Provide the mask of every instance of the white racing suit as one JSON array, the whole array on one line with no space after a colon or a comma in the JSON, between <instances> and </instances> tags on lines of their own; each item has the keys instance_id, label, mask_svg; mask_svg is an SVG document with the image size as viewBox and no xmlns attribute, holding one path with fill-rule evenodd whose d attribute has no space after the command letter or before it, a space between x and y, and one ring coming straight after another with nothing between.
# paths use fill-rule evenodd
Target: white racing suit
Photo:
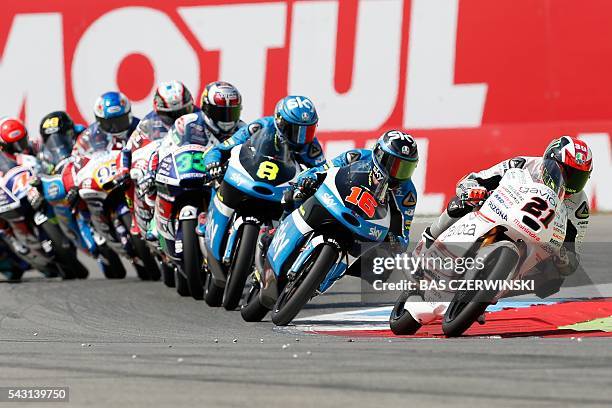
<instances>
[{"instance_id":1,"label":"white racing suit","mask_svg":"<svg viewBox=\"0 0 612 408\"><path fill-rule=\"evenodd\" d=\"M462 179L457 185L457 196L450 200L446 210L430 227L424 234L427 238L435 240L444 231L466 214L474 210L474 206L468 204L460 198L465 191L476 185L483 187L490 192L496 189L507 170L511 168L519 168L528 170L535 179L539 178L542 161L542 157L517 157L497 164L490 168L475 173L471 173ZM553 259L558 276L549 278L553 282L549 282L548 286L536 290L537 296L544 297L557 292L565 277L575 271L579 263L579 256L589 223L589 201L585 191L580 192L565 198L563 202L567 209L568 218L566 234L561 257Z\"/></svg>"}]
</instances>

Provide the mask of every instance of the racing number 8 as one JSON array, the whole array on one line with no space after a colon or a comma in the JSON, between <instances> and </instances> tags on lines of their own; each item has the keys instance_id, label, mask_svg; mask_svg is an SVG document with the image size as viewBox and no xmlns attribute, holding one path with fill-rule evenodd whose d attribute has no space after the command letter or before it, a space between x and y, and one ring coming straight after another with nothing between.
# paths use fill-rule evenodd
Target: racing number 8
<instances>
[{"instance_id":1,"label":"racing number 8","mask_svg":"<svg viewBox=\"0 0 612 408\"><path fill-rule=\"evenodd\" d=\"M345 198L345 201L358 206L369 218L373 217L378 203L370 193L366 191L359 187L351 187L351 194Z\"/></svg>"},{"instance_id":2,"label":"racing number 8","mask_svg":"<svg viewBox=\"0 0 612 408\"><path fill-rule=\"evenodd\" d=\"M272 162L268 161L263 161L265 162L260 163L256 176L262 179L272 180L271 181L276 179L279 169L278 165Z\"/></svg>"},{"instance_id":3,"label":"racing number 8","mask_svg":"<svg viewBox=\"0 0 612 408\"><path fill-rule=\"evenodd\" d=\"M554 209L550 209L544 218L540 218L543 212L549 208L548 203L540 197L532 197L532 201L526 203L522 210L523 211L534 216L547 228L554 217Z\"/></svg>"}]
</instances>

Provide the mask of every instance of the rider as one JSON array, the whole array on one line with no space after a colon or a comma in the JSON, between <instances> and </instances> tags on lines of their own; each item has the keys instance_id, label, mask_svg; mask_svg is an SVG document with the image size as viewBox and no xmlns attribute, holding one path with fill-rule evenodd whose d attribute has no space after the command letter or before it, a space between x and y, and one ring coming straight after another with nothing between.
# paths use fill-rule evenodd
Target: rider
<instances>
[{"instance_id":1,"label":"rider","mask_svg":"<svg viewBox=\"0 0 612 408\"><path fill-rule=\"evenodd\" d=\"M551 159L558 163L562 170L565 180L565 193L563 202L568 211L568 220L565 241L559 256L554 256L553 261L560 275L558 281L562 282L564 277L574 272L578 265L581 245L584 240L588 226L589 210L589 200L584 189L593 168L591 150L584 141L570 136L563 136L550 142L542 157L518 157L499 163L488 169L475 173L471 173L459 181L456 190L456 196L451 199L445 212L429 227L424 231L423 235L428 246L461 217L472 211L480 205L492 191L496 189L506 171L512 168L526 169L536 180L543 171L545 161Z\"/></svg>"},{"instance_id":2,"label":"rider","mask_svg":"<svg viewBox=\"0 0 612 408\"><path fill-rule=\"evenodd\" d=\"M261 118L240 129L230 138L223 143L212 148L205 157L206 168L211 178L218 178L221 174L223 165L228 159L232 148L244 143L252 137L258 137L259 134L271 131L285 140L297 162L308 168L323 165L325 160L322 148L315 135L318 118L314 103L306 96L289 95L280 100L275 107L274 115ZM198 224L198 234L204 235L206 219L206 214L202 213L199 217Z\"/></svg>"},{"instance_id":3,"label":"rider","mask_svg":"<svg viewBox=\"0 0 612 408\"><path fill-rule=\"evenodd\" d=\"M119 92L112 91L102 94L96 101L94 107L95 122L90 125L79 135L73 148L72 154L75 158L75 171L84 167L90 159L86 155L98 150L116 150L123 149L128 139L139 123L139 119L132 115L130 102L125 95ZM78 198L78 186L73 186L68 192L66 199L75 205Z\"/></svg>"},{"instance_id":4,"label":"rider","mask_svg":"<svg viewBox=\"0 0 612 408\"><path fill-rule=\"evenodd\" d=\"M389 201L391 212L391 228L387 240L399 244L400 249L405 250L409 242L409 233L417 201L417 192L411 178L418 163L418 151L416 142L412 136L399 130L390 130L381 135L372 149L353 149L346 152L333 159L329 165L325 164L305 171L299 176L295 188L301 195L300 200L304 200L314 194L325 178L329 167L343 167L360 161L368 164L372 174L371 181L381 202Z\"/></svg>"},{"instance_id":5,"label":"rider","mask_svg":"<svg viewBox=\"0 0 612 408\"><path fill-rule=\"evenodd\" d=\"M118 164L118 173L115 182L120 183L129 178L132 165L132 154L137 150L147 145L151 142L164 138L179 117L200 110L194 106L192 95L183 83L179 81L174 80L160 83L157 88L153 100L153 110L143 118L129 138L121 153ZM154 201L148 202L144 193L139 185L130 188L128 193L133 203L134 197L134 187L141 191L138 197L142 196L146 199L142 203L147 208L140 208L140 214L152 217L151 209L154 205ZM150 180L140 179L135 181L138 185L142 180L146 186L150 187ZM135 216L133 212L132 230L136 227Z\"/></svg>"},{"instance_id":6,"label":"rider","mask_svg":"<svg viewBox=\"0 0 612 408\"><path fill-rule=\"evenodd\" d=\"M184 115L177 119L164 139L158 151L154 153L149 163L149 171L140 184L141 191L146 193L146 203L154 203L156 199L156 194L154 182L159 160L176 148L178 141L183 140L188 140L192 143L211 147L227 141L237 131L247 125L240 118L242 107L242 97L237 88L228 82L216 81L206 85L200 99L200 109L195 108L193 113ZM151 225L151 229L147 234L147 239L154 240L156 235L155 226Z\"/></svg>"},{"instance_id":7,"label":"rider","mask_svg":"<svg viewBox=\"0 0 612 408\"><path fill-rule=\"evenodd\" d=\"M78 137L73 149L73 155L81 158L92 151L103 149L122 149L129 137L136 128L139 122L138 118L132 116L130 102L125 95L119 92L112 91L102 94L96 101L94 107L95 122L88 126Z\"/></svg>"},{"instance_id":8,"label":"rider","mask_svg":"<svg viewBox=\"0 0 612 408\"><path fill-rule=\"evenodd\" d=\"M47 141L54 135L61 135L67 137L73 144L76 139L85 129L84 125L75 124L71 117L64 111L53 111L43 117L40 122L39 131L42 141L42 145L38 157L40 159L44 173L49 173L54 170L54 168L57 163L53 163L51 159L51 153L47 145Z\"/></svg>"}]
</instances>

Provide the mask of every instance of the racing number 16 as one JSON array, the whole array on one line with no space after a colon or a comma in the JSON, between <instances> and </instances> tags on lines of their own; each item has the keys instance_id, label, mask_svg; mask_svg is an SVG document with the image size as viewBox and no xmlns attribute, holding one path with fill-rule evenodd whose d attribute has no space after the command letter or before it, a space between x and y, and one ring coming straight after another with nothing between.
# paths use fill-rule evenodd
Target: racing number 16
<instances>
[{"instance_id":1,"label":"racing number 16","mask_svg":"<svg viewBox=\"0 0 612 408\"><path fill-rule=\"evenodd\" d=\"M374 216L375 210L378 205L377 201L374 198L368 191L364 191L361 187L351 187L351 194L345 198L345 201L358 206L366 215L370 218Z\"/></svg>"}]
</instances>

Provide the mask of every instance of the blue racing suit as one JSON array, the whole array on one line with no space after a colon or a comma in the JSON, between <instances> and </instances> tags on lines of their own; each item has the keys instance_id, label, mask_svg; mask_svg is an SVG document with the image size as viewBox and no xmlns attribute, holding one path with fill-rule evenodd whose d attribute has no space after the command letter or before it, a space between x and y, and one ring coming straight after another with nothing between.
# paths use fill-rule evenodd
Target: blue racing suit
<instances>
[{"instance_id":1,"label":"blue racing suit","mask_svg":"<svg viewBox=\"0 0 612 408\"><path fill-rule=\"evenodd\" d=\"M409 242L409 233L417 201L417 192L411 178L397 186L388 190L389 200L391 212L391 227L388 233L394 235L387 240L393 239L398 242L403 250L407 249ZM321 180L318 175L324 175L327 170L331 167L342 167L360 161L372 163L372 151L368 149L352 149L334 158L331 163L327 163L306 170L298 176L297 185L306 178L315 178Z\"/></svg>"},{"instance_id":2,"label":"blue racing suit","mask_svg":"<svg viewBox=\"0 0 612 408\"><path fill-rule=\"evenodd\" d=\"M238 145L245 143L247 140L263 131L276 131L273 116L268 116L254 121L248 125L241 128L231 137L224 142L215 146L206 154L205 161L206 165L223 162L228 158L232 148ZM303 145L299 150L294 151L294 156L299 163L309 168L325 164L325 159L322 148L316 137L315 137L312 143Z\"/></svg>"}]
</instances>

